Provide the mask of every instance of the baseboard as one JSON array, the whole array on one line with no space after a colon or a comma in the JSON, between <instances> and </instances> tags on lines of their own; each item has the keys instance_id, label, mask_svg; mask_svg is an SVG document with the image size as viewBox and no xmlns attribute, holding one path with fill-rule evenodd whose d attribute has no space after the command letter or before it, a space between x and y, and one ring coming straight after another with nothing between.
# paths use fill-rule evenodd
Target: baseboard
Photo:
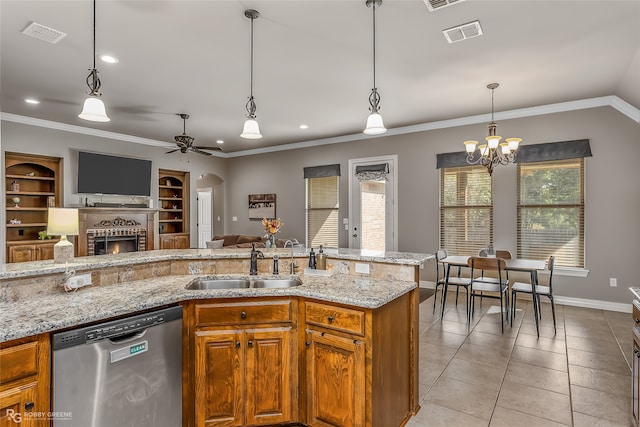
<instances>
[{"instance_id":1,"label":"baseboard","mask_svg":"<svg viewBox=\"0 0 640 427\"><path fill-rule=\"evenodd\" d=\"M419 287L421 288L430 289L435 289L435 282L429 281L420 281L419 283Z\"/></svg>"},{"instance_id":2,"label":"baseboard","mask_svg":"<svg viewBox=\"0 0 640 427\"><path fill-rule=\"evenodd\" d=\"M557 304L571 306L604 310L628 313L632 313L632 304L621 303L579 298L554 295L554 300ZM546 298L542 298L543 302Z\"/></svg>"}]
</instances>

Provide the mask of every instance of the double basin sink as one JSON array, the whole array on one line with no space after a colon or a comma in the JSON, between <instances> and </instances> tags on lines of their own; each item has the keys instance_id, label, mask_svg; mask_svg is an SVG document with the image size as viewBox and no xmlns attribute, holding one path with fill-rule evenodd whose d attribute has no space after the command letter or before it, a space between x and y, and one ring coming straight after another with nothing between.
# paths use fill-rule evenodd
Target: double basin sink
<instances>
[{"instance_id":1,"label":"double basin sink","mask_svg":"<svg viewBox=\"0 0 640 427\"><path fill-rule=\"evenodd\" d=\"M199 278L194 280L186 286L186 289L191 290L204 290L227 289L265 288L289 288L301 285L302 283L298 278L283 278L274 279L270 278L266 279L249 279L203 278Z\"/></svg>"}]
</instances>

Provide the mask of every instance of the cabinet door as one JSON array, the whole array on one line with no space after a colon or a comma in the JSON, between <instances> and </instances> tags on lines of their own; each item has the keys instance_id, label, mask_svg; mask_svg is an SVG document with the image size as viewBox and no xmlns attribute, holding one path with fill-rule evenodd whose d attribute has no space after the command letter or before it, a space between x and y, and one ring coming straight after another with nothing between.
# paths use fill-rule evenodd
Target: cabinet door
<instances>
[{"instance_id":1,"label":"cabinet door","mask_svg":"<svg viewBox=\"0 0 640 427\"><path fill-rule=\"evenodd\" d=\"M196 426L200 427L221 426L230 427L243 425L242 415L244 402L242 400L244 378L243 373L245 369L243 355L244 345L242 331L226 330L218 331L196 331L195 344L195 414Z\"/></svg>"},{"instance_id":2,"label":"cabinet door","mask_svg":"<svg viewBox=\"0 0 640 427\"><path fill-rule=\"evenodd\" d=\"M188 235L176 235L178 236L174 236L174 249L189 249L190 247L190 239Z\"/></svg>"},{"instance_id":3,"label":"cabinet door","mask_svg":"<svg viewBox=\"0 0 640 427\"><path fill-rule=\"evenodd\" d=\"M173 236L166 236L160 235L160 249L175 249L175 240Z\"/></svg>"},{"instance_id":4,"label":"cabinet door","mask_svg":"<svg viewBox=\"0 0 640 427\"><path fill-rule=\"evenodd\" d=\"M270 425L291 421L292 366L293 354L291 346L291 327L247 330L246 365L246 424L253 425Z\"/></svg>"},{"instance_id":5,"label":"cabinet door","mask_svg":"<svg viewBox=\"0 0 640 427\"><path fill-rule=\"evenodd\" d=\"M364 343L356 339L346 338L315 331L307 331L307 355L306 359L308 410L308 426L337 427L360 427L365 425L365 358Z\"/></svg>"},{"instance_id":6,"label":"cabinet door","mask_svg":"<svg viewBox=\"0 0 640 427\"><path fill-rule=\"evenodd\" d=\"M36 246L36 258L39 260L46 260L53 259L54 257L54 244L42 244Z\"/></svg>"},{"instance_id":7,"label":"cabinet door","mask_svg":"<svg viewBox=\"0 0 640 427\"><path fill-rule=\"evenodd\" d=\"M9 263L23 262L34 261L35 259L34 245L18 245L8 247L8 253Z\"/></svg>"},{"instance_id":8,"label":"cabinet door","mask_svg":"<svg viewBox=\"0 0 640 427\"><path fill-rule=\"evenodd\" d=\"M633 395L632 408L633 419L636 427L640 421L640 377L638 372L640 359L640 347L634 335L633 344L632 369L632 391Z\"/></svg>"},{"instance_id":9,"label":"cabinet door","mask_svg":"<svg viewBox=\"0 0 640 427\"><path fill-rule=\"evenodd\" d=\"M38 408L35 402L35 397L38 383L34 382L23 386L13 388L0 392L0 427L13 427L17 426L26 427L44 426L49 425L49 421L46 416L42 417L32 417L25 413L31 411L46 412L47 408Z\"/></svg>"}]
</instances>

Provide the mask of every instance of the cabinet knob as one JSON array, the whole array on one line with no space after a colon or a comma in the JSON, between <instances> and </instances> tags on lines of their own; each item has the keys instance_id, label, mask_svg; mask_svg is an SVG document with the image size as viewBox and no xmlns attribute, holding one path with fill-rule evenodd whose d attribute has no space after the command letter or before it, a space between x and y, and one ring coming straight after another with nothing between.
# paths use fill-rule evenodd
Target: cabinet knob
<instances>
[{"instance_id":1,"label":"cabinet knob","mask_svg":"<svg viewBox=\"0 0 640 427\"><path fill-rule=\"evenodd\" d=\"M252 348L253 347L253 343L252 340L249 340L247 344L249 348Z\"/></svg>"},{"instance_id":2,"label":"cabinet knob","mask_svg":"<svg viewBox=\"0 0 640 427\"><path fill-rule=\"evenodd\" d=\"M335 318L333 316L329 316L328 318L328 322L331 323L333 322Z\"/></svg>"},{"instance_id":3,"label":"cabinet knob","mask_svg":"<svg viewBox=\"0 0 640 427\"><path fill-rule=\"evenodd\" d=\"M311 343L312 342L306 341L305 343L306 347L310 347Z\"/></svg>"},{"instance_id":4,"label":"cabinet knob","mask_svg":"<svg viewBox=\"0 0 640 427\"><path fill-rule=\"evenodd\" d=\"M237 341L235 345L236 349L240 348L240 344L241 345L239 341Z\"/></svg>"},{"instance_id":5,"label":"cabinet knob","mask_svg":"<svg viewBox=\"0 0 640 427\"><path fill-rule=\"evenodd\" d=\"M241 319L246 319L247 315L246 312L242 311L244 312L241 312L241 316L240 314Z\"/></svg>"},{"instance_id":6,"label":"cabinet knob","mask_svg":"<svg viewBox=\"0 0 640 427\"><path fill-rule=\"evenodd\" d=\"M28 402L26 403L25 404L25 410L30 411L34 408L35 405L34 402Z\"/></svg>"},{"instance_id":7,"label":"cabinet knob","mask_svg":"<svg viewBox=\"0 0 640 427\"><path fill-rule=\"evenodd\" d=\"M636 318L634 319L636 324L640 324L640 318Z\"/></svg>"},{"instance_id":8,"label":"cabinet knob","mask_svg":"<svg viewBox=\"0 0 640 427\"><path fill-rule=\"evenodd\" d=\"M634 348L633 351L634 355L638 358L640 358L640 350L639 350L636 348Z\"/></svg>"}]
</instances>

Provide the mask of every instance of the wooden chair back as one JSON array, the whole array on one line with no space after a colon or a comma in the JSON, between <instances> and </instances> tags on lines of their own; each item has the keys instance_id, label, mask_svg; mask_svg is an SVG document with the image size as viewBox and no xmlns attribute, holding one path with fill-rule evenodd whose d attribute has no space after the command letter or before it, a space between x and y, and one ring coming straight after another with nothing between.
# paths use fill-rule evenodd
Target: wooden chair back
<instances>
[{"instance_id":1,"label":"wooden chair back","mask_svg":"<svg viewBox=\"0 0 640 427\"><path fill-rule=\"evenodd\" d=\"M496 258L478 257L470 257L468 261L468 266L475 270L496 271L501 272L505 270L506 264L503 258L494 257Z\"/></svg>"},{"instance_id":2,"label":"wooden chair back","mask_svg":"<svg viewBox=\"0 0 640 427\"><path fill-rule=\"evenodd\" d=\"M503 250L497 250L494 252L496 252L495 254L497 258L508 259L512 259L512 255L509 251Z\"/></svg>"}]
</instances>

